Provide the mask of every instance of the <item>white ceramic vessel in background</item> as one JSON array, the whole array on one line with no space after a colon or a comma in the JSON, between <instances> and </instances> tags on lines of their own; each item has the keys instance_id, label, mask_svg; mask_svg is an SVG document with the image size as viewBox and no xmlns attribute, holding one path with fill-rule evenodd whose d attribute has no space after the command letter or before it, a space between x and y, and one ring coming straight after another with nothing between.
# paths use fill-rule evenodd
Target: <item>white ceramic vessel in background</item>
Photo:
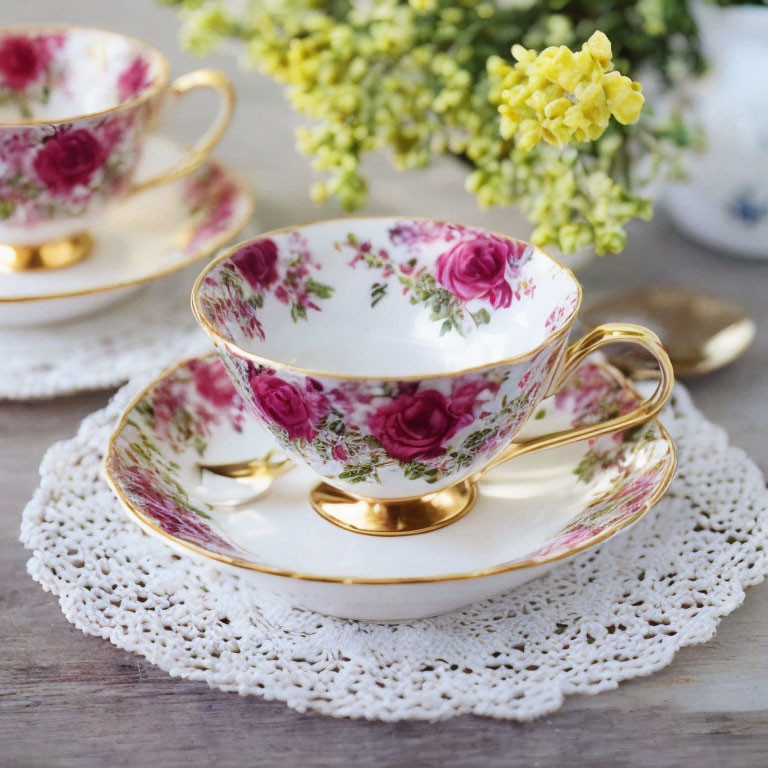
<instances>
[{"instance_id":1,"label":"white ceramic vessel in background","mask_svg":"<svg viewBox=\"0 0 768 768\"><path fill-rule=\"evenodd\" d=\"M31 270L0 275L0 327L16 328L54 324L77 318L118 302L135 292L141 285L177 271L212 253L241 232L253 212L253 195L247 185L216 161L208 161L190 175L171 183L138 194L113 205L93 227L94 247L87 260L71 266L54 270ZM183 148L162 135L148 138L139 173L151 173L183 156Z\"/></svg>"},{"instance_id":2,"label":"white ceramic vessel in background","mask_svg":"<svg viewBox=\"0 0 768 768\"><path fill-rule=\"evenodd\" d=\"M704 54L712 69L693 89L693 117L700 120L706 136L706 149L699 153L691 153L687 160L688 178L683 182L670 185L664 195L668 210L675 224L690 237L722 252L757 258L768 258L768 87L764 84L768 65L768 6L742 5L724 8L698 1L693 7L700 31Z\"/></svg>"},{"instance_id":3,"label":"white ceramic vessel in background","mask_svg":"<svg viewBox=\"0 0 768 768\"><path fill-rule=\"evenodd\" d=\"M220 362L209 356L184 362L158 377L128 406L110 442L105 467L108 481L130 515L145 531L179 552L235 572L259 590L280 594L294 606L343 617L370 620L411 619L443 613L508 590L546 573L553 565L618 533L639 519L664 494L675 469L675 449L664 429L654 420L634 430L521 457L491 472L480 485L477 504L469 515L447 527L421 535L392 538L362 536L331 524L312 511L307 494L316 481L312 472L300 465L278 478L265 496L251 502L252 486L200 470L200 462L235 461L272 451L272 440L234 391ZM558 396L543 401L524 438L604 418L633 406L639 398L614 368L591 360L583 364Z\"/></svg>"}]
</instances>

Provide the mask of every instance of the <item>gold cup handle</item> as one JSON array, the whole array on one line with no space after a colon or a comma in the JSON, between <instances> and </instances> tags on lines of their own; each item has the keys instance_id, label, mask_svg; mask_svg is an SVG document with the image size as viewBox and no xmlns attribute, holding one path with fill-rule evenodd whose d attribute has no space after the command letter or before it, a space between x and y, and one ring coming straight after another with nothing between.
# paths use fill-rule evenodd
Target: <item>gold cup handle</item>
<instances>
[{"instance_id":1,"label":"gold cup handle","mask_svg":"<svg viewBox=\"0 0 768 768\"><path fill-rule=\"evenodd\" d=\"M236 99L234 87L229 78L221 71L210 69L201 69L182 75L170 85L169 90L178 97L196 88L211 88L221 96L221 104L217 115L213 123L202 137L191 147L186 155L169 168L147 179L134 183L129 190L128 195L143 191L149 188L171 182L191 172L205 161L220 140L230 123L234 111Z\"/></svg>"},{"instance_id":2,"label":"gold cup handle","mask_svg":"<svg viewBox=\"0 0 768 768\"><path fill-rule=\"evenodd\" d=\"M598 423L560 431L513 443L475 476L475 480L499 465L524 454L539 450L561 446L578 441L592 439L599 436L634 427L651 419L665 406L671 396L674 380L672 365L658 337L648 329L636 325L615 323L600 325L566 349L562 370L553 382L546 396L554 395L588 356L607 344L622 342L635 343L643 347L653 355L659 366L661 375L656 389L649 397L628 413Z\"/></svg>"}]
</instances>

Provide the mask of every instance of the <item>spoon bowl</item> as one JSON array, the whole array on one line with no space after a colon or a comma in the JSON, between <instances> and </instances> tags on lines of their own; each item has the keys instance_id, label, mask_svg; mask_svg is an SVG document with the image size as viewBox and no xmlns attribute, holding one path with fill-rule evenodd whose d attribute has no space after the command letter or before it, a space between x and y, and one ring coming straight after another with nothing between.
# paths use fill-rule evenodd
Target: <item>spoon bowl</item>
<instances>
[{"instance_id":1,"label":"spoon bowl","mask_svg":"<svg viewBox=\"0 0 768 768\"><path fill-rule=\"evenodd\" d=\"M628 293L612 294L585 307L579 319L585 328L589 329L618 318L646 326L658 335L667 351L677 377L688 377L706 374L730 364L743 355L753 341L756 333L755 323L736 305L717 298L677 288L664 288L658 287ZM623 345L611 348L608 360L621 369L642 376L646 367L652 377L657 375L652 359L636 346Z\"/></svg>"}]
</instances>

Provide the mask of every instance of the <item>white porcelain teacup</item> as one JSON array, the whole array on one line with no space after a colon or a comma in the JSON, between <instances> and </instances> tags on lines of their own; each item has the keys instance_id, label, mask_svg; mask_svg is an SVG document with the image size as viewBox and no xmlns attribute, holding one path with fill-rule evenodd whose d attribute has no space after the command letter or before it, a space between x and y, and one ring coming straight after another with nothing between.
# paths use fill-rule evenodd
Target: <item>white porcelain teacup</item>
<instances>
[{"instance_id":1,"label":"white porcelain teacup","mask_svg":"<svg viewBox=\"0 0 768 768\"><path fill-rule=\"evenodd\" d=\"M175 179L193 170L207 157L229 124L234 104L234 91L226 75L213 70L197 70L169 83L168 63L158 51L135 39L102 30L63 26L26 26L0 29L0 269L15 270L44 266L62 266L82 258L89 248L88 226L106 203L126 194ZM199 87L211 87L219 93L223 104L211 128L179 163L151 178L135 180L134 172L146 138L156 125L158 115L168 94L180 94Z\"/></svg>"},{"instance_id":2,"label":"white porcelain teacup","mask_svg":"<svg viewBox=\"0 0 768 768\"><path fill-rule=\"evenodd\" d=\"M468 510L474 501L474 481L488 469L520 453L589 438L637 425L657 413L669 398L673 379L668 357L652 331L633 325L602 325L568 348L567 341L579 309L581 290L573 274L535 246L484 230L441 221L406 218L362 218L327 221L275 231L238 245L207 266L194 285L193 311L219 352L239 392L286 453L310 467L325 483L313 493L314 508L341 526L373 533L411 532L438 527ZM522 443L512 442L544 396L552 395L587 354L613 341L638 343L654 355L662 372L653 396L622 413L596 413L592 422Z\"/></svg>"}]
</instances>

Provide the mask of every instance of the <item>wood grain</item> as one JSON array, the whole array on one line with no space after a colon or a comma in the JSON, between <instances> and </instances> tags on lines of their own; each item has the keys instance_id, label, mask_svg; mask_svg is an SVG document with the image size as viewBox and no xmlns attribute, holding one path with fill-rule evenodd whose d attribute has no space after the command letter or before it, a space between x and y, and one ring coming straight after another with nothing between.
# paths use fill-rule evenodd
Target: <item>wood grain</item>
<instances>
[{"instance_id":1,"label":"wood grain","mask_svg":"<svg viewBox=\"0 0 768 768\"><path fill-rule=\"evenodd\" d=\"M17 538L21 510L36 486L38 463L49 443L73 435L81 418L106 403L110 393L100 392L36 404L0 403L0 692L0 766L247 766L483 766L667 766L699 768L765 766L768 743L768 587L753 587L741 608L725 620L711 643L683 650L669 667L646 679L629 681L610 693L568 699L559 712L526 725L464 716L442 723L386 723L340 720L293 712L281 703L214 692L202 685L172 679L148 663L97 638L84 636L65 621L53 597L43 592L25 573L26 554ZM750 353L731 368L690 384L697 405L713 420L726 426L734 443L745 448L765 472L768 468L766 377L768 370L768 264L727 259L682 240L659 215L652 224L635 227L626 253L590 267L582 274L586 297L619 287L676 283L735 300L754 314L763 326ZM258 217L264 229L335 214L334 207L313 208L305 191L313 176L306 159L295 153L290 127L296 121L275 85L253 74L240 75L230 57L215 57L205 63L224 67L236 80L241 101L235 123L218 153L252 178L259 194ZM66 21L110 28L142 37L168 53L175 75L201 65L176 49L177 23L172 12L148 0L31 0L21 3L2 2L2 23ZM520 234L529 231L508 211L481 214L461 189L462 170L446 162L420 174L398 175L379 160L370 165L377 178L370 212L442 216ZM178 130L191 138L211 104L191 101Z\"/></svg>"}]
</instances>

